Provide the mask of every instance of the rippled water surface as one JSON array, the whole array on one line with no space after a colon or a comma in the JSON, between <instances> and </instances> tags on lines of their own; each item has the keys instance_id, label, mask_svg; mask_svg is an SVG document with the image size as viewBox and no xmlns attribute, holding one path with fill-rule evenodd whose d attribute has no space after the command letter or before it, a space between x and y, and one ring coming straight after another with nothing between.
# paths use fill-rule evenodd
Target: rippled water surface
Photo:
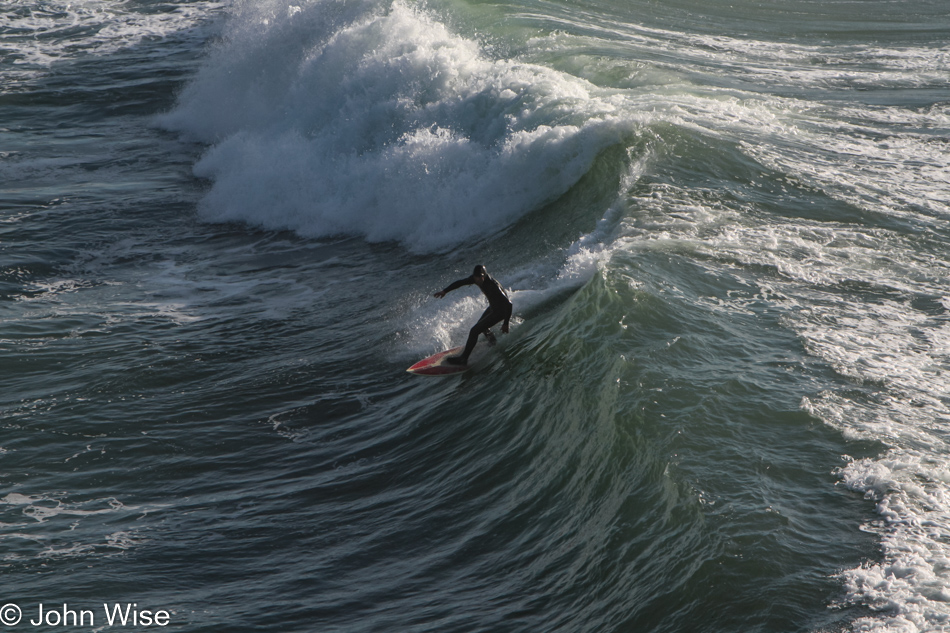
<instances>
[{"instance_id":1,"label":"rippled water surface","mask_svg":"<svg viewBox=\"0 0 950 633\"><path fill-rule=\"evenodd\" d=\"M168 615L168 627L184 631L939 631L950 627L948 447L950 344L950 86L947 12L942 2L515 2L103 2L0 2L0 597L2 622L59 628L63 609L88 610L95 629L108 628L113 605ZM419 358L462 342L485 305L473 288L431 297L480 262L506 286L516 307L511 332L460 376L428 380L403 371Z\"/></svg>"}]
</instances>

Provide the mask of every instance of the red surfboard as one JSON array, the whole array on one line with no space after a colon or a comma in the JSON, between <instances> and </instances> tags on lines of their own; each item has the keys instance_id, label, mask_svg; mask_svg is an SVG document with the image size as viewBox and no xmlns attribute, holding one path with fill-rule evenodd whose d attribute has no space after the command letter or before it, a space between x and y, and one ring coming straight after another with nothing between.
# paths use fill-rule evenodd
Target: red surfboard
<instances>
[{"instance_id":1,"label":"red surfboard","mask_svg":"<svg viewBox=\"0 0 950 633\"><path fill-rule=\"evenodd\" d=\"M455 365L446 363L446 359L451 356L460 354L463 350L462 346L440 352L426 358L418 362L407 369L408 372L421 375L436 376L440 376L454 374L463 372L469 369L469 365Z\"/></svg>"}]
</instances>

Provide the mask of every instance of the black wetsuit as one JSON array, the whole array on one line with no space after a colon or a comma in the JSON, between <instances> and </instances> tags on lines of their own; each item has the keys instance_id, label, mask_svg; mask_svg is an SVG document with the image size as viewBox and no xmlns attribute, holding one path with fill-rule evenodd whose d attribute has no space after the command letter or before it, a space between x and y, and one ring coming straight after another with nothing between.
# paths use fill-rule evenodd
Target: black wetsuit
<instances>
[{"instance_id":1,"label":"black wetsuit","mask_svg":"<svg viewBox=\"0 0 950 633\"><path fill-rule=\"evenodd\" d=\"M484 333L489 336L489 328L504 320L504 328L508 327L510 318L512 314L512 304L500 283L486 273L485 280L480 288L489 302L489 306L471 330L464 350L460 356L462 361L466 362L477 342L478 336ZM443 293L447 293L463 286L476 284L474 274L472 276L456 281L446 287Z\"/></svg>"}]
</instances>

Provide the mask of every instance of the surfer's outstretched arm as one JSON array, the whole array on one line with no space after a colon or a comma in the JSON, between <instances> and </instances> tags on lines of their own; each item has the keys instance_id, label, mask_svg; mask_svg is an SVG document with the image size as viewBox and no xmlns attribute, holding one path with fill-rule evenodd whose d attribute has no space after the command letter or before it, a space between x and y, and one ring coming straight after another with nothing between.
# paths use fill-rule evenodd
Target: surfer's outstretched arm
<instances>
[{"instance_id":1,"label":"surfer's outstretched arm","mask_svg":"<svg viewBox=\"0 0 950 633\"><path fill-rule=\"evenodd\" d=\"M463 286L468 285L474 284L475 282L474 278L470 276L466 278L458 280L454 282L441 291L437 292L433 295L436 298L442 298L449 292Z\"/></svg>"}]
</instances>

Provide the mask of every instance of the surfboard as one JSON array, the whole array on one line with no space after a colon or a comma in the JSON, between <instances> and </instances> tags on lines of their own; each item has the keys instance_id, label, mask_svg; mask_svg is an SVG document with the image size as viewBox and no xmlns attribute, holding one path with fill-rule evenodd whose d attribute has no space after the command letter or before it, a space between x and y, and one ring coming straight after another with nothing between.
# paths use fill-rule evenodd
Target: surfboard
<instances>
[{"instance_id":1,"label":"surfboard","mask_svg":"<svg viewBox=\"0 0 950 633\"><path fill-rule=\"evenodd\" d=\"M463 346L459 346L454 348L437 353L418 362L407 369L408 373L431 376L441 376L454 374L463 372L469 369L469 365L454 365L446 363L446 359L451 356L460 354L463 350Z\"/></svg>"}]
</instances>

